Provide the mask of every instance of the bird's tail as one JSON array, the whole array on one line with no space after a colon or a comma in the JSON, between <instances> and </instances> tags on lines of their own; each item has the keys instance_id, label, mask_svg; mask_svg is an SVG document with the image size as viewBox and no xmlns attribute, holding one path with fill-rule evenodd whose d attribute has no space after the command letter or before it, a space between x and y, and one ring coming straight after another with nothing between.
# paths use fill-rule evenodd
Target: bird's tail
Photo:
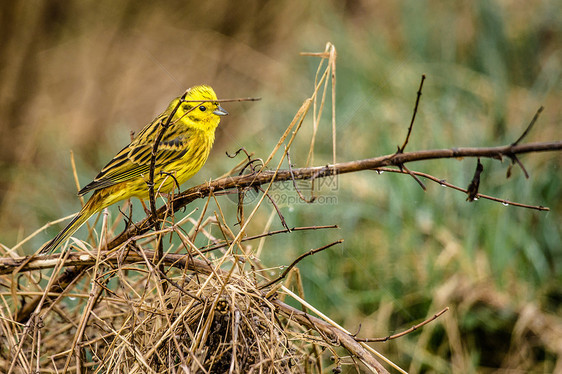
<instances>
[{"instance_id":1,"label":"bird's tail","mask_svg":"<svg viewBox=\"0 0 562 374\"><path fill-rule=\"evenodd\" d=\"M93 203L94 199L90 199L65 228L60 232L49 242L42 248L40 252L41 254L53 252L60 244L66 240L78 230L90 217L101 209L96 209Z\"/></svg>"}]
</instances>

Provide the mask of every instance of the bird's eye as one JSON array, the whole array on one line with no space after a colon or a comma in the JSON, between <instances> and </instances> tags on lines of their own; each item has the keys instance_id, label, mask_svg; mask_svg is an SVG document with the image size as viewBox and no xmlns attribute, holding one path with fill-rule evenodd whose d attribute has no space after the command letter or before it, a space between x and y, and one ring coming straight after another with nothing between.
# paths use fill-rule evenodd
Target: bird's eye
<instances>
[{"instance_id":1,"label":"bird's eye","mask_svg":"<svg viewBox=\"0 0 562 374\"><path fill-rule=\"evenodd\" d=\"M207 108L206 107L202 105L202 106L199 107L199 110L203 112L206 111Z\"/></svg>"}]
</instances>

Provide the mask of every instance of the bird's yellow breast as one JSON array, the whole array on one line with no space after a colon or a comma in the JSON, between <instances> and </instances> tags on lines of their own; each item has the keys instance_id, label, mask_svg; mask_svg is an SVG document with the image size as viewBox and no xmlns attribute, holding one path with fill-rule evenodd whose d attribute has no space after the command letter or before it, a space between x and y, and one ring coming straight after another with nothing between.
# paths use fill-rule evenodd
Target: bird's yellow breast
<instances>
[{"instance_id":1,"label":"bird's yellow breast","mask_svg":"<svg viewBox=\"0 0 562 374\"><path fill-rule=\"evenodd\" d=\"M181 185L195 175L202 167L208 159L214 140L214 133L206 131L194 131L191 135L187 147L187 152L179 159L159 169L156 169L154 179L156 192L167 193ZM148 189L147 184L149 177L147 174L142 181L142 187L137 189L138 193L134 195L142 199L148 198Z\"/></svg>"}]
</instances>

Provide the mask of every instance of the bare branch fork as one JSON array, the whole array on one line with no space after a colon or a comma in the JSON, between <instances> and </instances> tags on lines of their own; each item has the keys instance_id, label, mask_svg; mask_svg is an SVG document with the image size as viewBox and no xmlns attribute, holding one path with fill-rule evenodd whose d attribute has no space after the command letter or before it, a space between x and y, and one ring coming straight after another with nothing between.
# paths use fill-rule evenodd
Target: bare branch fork
<instances>
[{"instance_id":1,"label":"bare branch fork","mask_svg":"<svg viewBox=\"0 0 562 374\"><path fill-rule=\"evenodd\" d=\"M406 330L396 334L387 336L383 338L354 338L358 342L385 342L389 340L393 340L408 334L422 327L438 318L443 314L449 310L449 307L446 307L439 312L427 319L418 324L415 325Z\"/></svg>"},{"instance_id":2,"label":"bare branch fork","mask_svg":"<svg viewBox=\"0 0 562 374\"><path fill-rule=\"evenodd\" d=\"M309 251L304 253L298 257L283 271L281 275L274 279L259 287L260 289L264 289L276 283L286 277L289 272L302 260L306 257L310 256L329 248L335 245L343 243L343 239L341 239L336 241L318 248L309 250Z\"/></svg>"},{"instance_id":3,"label":"bare branch fork","mask_svg":"<svg viewBox=\"0 0 562 374\"><path fill-rule=\"evenodd\" d=\"M422 74L420 85L418 90L411 120L405 140L402 146L398 148L396 154L401 154L403 153L411 135L416 116L418 110L419 104L421 98L423 85L426 78L426 76ZM424 184L418 177L402 164L396 166L398 166L400 170L404 170L414 178L414 179L420 186L425 192L426 188Z\"/></svg>"}]
</instances>

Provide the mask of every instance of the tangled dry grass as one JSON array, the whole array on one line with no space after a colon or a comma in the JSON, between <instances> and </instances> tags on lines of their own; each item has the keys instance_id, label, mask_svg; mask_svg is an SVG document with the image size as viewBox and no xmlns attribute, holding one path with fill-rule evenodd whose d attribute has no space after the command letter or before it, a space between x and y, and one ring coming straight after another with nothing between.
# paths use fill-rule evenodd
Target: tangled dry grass
<instances>
[{"instance_id":1,"label":"tangled dry grass","mask_svg":"<svg viewBox=\"0 0 562 374\"><path fill-rule=\"evenodd\" d=\"M197 260L185 255L167 253L163 258L168 274L160 274L152 262L155 251L144 250L157 239L158 234L152 232L139 244L130 243L111 253L88 254L82 253L68 254L65 260L38 260L37 265L49 266L48 262L82 265L67 269L61 274L54 270L46 286L41 287L42 281L29 277L19 283L27 292L15 291L18 298L34 296L40 300L35 309L41 312L28 314L24 305L7 305L8 298L4 298L3 314L14 307L23 312L18 315L3 315L2 324L5 347L12 347L10 351L4 349L2 367L14 372L32 372L34 367L73 371L114 372L297 372L322 372L323 351L335 344L337 337L329 332L330 326L321 322L316 326L312 318L304 322L290 315L302 313L283 303L274 289L259 289L260 270L248 271L239 257L226 253ZM179 235L189 247L190 240L176 224L170 232ZM220 269L230 262L230 272Z\"/></svg>"}]
</instances>

